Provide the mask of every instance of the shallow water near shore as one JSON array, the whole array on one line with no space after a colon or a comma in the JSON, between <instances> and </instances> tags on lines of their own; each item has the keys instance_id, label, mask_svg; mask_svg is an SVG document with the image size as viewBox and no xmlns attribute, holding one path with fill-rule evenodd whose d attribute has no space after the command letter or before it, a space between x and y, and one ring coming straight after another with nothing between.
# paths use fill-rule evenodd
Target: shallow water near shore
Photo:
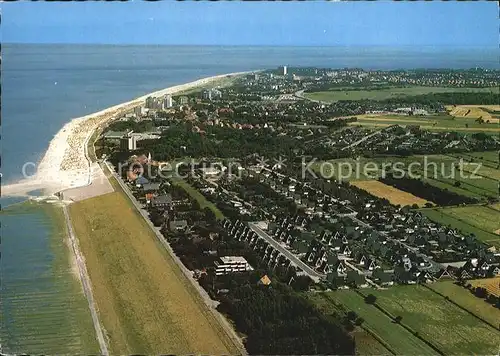
<instances>
[{"instance_id":1,"label":"shallow water near shore","mask_svg":"<svg viewBox=\"0 0 500 356\"><path fill-rule=\"evenodd\" d=\"M0 271L2 278L0 312L1 319L0 330L0 344L4 353L53 354L86 354L99 352L87 302L83 294L79 279L72 262L65 224L60 207L56 205L26 201L3 210L0 214L2 226L2 258L0 262Z\"/></svg>"}]
</instances>

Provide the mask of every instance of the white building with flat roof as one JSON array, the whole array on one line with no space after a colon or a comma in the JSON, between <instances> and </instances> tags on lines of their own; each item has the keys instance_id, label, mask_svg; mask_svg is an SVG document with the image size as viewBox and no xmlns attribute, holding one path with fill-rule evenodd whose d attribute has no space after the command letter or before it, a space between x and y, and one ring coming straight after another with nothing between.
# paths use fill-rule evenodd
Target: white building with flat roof
<instances>
[{"instance_id":1,"label":"white building with flat roof","mask_svg":"<svg viewBox=\"0 0 500 356\"><path fill-rule=\"evenodd\" d=\"M163 104L163 109L172 108L173 106L173 100L171 95L170 94L166 94L164 97Z\"/></svg>"},{"instance_id":2,"label":"white building with flat roof","mask_svg":"<svg viewBox=\"0 0 500 356\"><path fill-rule=\"evenodd\" d=\"M222 256L219 260L215 261L215 275L222 275L232 273L242 272L254 270L249 264L244 257L240 256Z\"/></svg>"}]
</instances>

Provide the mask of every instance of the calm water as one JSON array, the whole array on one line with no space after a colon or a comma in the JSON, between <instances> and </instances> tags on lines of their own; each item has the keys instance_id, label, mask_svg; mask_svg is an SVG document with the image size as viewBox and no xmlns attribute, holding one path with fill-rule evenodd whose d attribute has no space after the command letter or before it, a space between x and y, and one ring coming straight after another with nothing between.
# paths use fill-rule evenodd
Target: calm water
<instances>
[{"instance_id":1,"label":"calm water","mask_svg":"<svg viewBox=\"0 0 500 356\"><path fill-rule=\"evenodd\" d=\"M81 286L71 267L65 227L62 223L62 212L59 208L45 204L28 203L14 206L0 213L2 224L2 257L0 261L0 268L2 283L0 287L1 298L0 307L0 342L3 352L12 353L45 354L87 354L99 352L99 347L95 339L95 334L87 302L81 290Z\"/></svg>"},{"instance_id":2,"label":"calm water","mask_svg":"<svg viewBox=\"0 0 500 356\"><path fill-rule=\"evenodd\" d=\"M389 48L237 47L149 46L81 46L59 45L3 45L2 72L2 120L1 133L2 167L2 184L15 181L23 176L22 167L27 162L38 162L55 134L69 119L97 111L158 89L212 75L248 70L271 68L281 65L330 67L335 68L354 67L370 69L431 68L500 68L497 48L437 49ZM92 344L83 349L83 340L73 331L80 325L78 320L88 320L88 311L81 302L82 295L68 280L68 262L60 258L66 251L63 243L64 231L53 219L38 207L28 211L0 215L2 227L2 256L0 270L2 279L0 343L5 351L13 352L81 353L97 352ZM41 332L40 326L52 325L48 332ZM3 206L12 202L2 198L0 202ZM80 318L67 318L72 311ZM31 167L25 174L34 173ZM53 345L50 352L46 345Z\"/></svg>"}]
</instances>

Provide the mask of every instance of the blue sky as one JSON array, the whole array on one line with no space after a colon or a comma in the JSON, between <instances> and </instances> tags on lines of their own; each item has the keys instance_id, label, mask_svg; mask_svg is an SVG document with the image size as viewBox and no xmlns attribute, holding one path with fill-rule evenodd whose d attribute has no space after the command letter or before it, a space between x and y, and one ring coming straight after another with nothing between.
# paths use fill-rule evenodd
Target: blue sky
<instances>
[{"instance_id":1,"label":"blue sky","mask_svg":"<svg viewBox=\"0 0 500 356\"><path fill-rule=\"evenodd\" d=\"M384 2L329 2L325 1L295 2L243 2L235 1L207 2L177 2L169 0L149 2L135 0L127 2L24 2L2 3L2 42L7 43L95 43L118 44L181 44L237 45L358 46L368 45L389 46L498 46L499 34L498 5L495 1L465 2Z\"/></svg>"}]
</instances>

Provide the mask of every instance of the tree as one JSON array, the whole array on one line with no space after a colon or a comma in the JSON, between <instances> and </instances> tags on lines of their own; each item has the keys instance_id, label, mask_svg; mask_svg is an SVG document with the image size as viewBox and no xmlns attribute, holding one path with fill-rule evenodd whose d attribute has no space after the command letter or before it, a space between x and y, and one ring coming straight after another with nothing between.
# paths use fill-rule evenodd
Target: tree
<instances>
[{"instance_id":1,"label":"tree","mask_svg":"<svg viewBox=\"0 0 500 356\"><path fill-rule=\"evenodd\" d=\"M364 299L367 304L372 304L372 305L376 302L377 298L372 294L368 294L370 295L367 295Z\"/></svg>"},{"instance_id":2,"label":"tree","mask_svg":"<svg viewBox=\"0 0 500 356\"><path fill-rule=\"evenodd\" d=\"M363 324L364 320L364 319L360 317L355 320L355 325L360 326Z\"/></svg>"},{"instance_id":3,"label":"tree","mask_svg":"<svg viewBox=\"0 0 500 356\"><path fill-rule=\"evenodd\" d=\"M476 287L474 291L475 296L479 298L486 298L487 294L487 292L485 288L481 287Z\"/></svg>"},{"instance_id":4,"label":"tree","mask_svg":"<svg viewBox=\"0 0 500 356\"><path fill-rule=\"evenodd\" d=\"M206 220L210 222L214 222L216 219L215 213L208 207L206 207L202 210L204 211Z\"/></svg>"},{"instance_id":5,"label":"tree","mask_svg":"<svg viewBox=\"0 0 500 356\"><path fill-rule=\"evenodd\" d=\"M347 319L350 321L352 321L356 320L358 316L356 312L353 311L349 311L346 315Z\"/></svg>"},{"instance_id":6,"label":"tree","mask_svg":"<svg viewBox=\"0 0 500 356\"><path fill-rule=\"evenodd\" d=\"M394 322L399 324L399 322L400 324L402 320L402 316L397 316L394 318Z\"/></svg>"}]
</instances>

